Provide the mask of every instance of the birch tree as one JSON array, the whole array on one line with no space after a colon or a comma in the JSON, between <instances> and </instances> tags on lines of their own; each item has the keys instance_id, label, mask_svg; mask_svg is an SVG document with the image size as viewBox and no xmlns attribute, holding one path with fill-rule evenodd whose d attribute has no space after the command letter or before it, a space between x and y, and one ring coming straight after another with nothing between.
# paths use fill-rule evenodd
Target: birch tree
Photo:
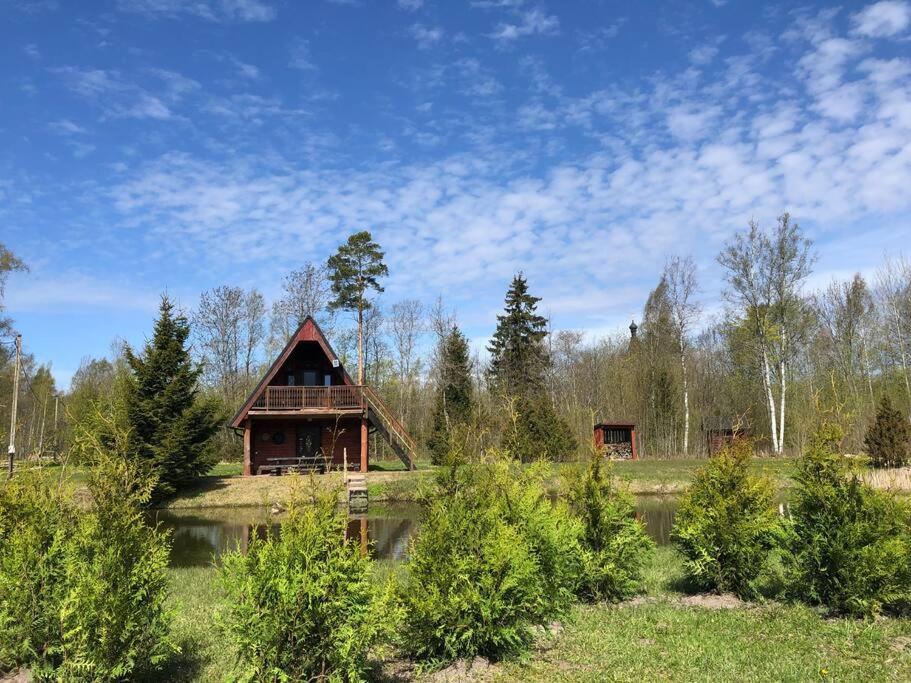
<instances>
[{"instance_id":1,"label":"birch tree","mask_svg":"<svg viewBox=\"0 0 911 683\"><path fill-rule=\"evenodd\" d=\"M751 220L747 231L732 238L724 247L717 260L725 270L725 280L728 286L723 294L748 325L754 342L768 411L773 452L780 455L784 449L786 408L789 368L801 340L806 313L805 303L801 296L801 285L811 272L813 257L810 241L803 236L797 224L791 222L789 214L784 212L770 232L763 231L756 222Z\"/></svg>"},{"instance_id":2,"label":"birch tree","mask_svg":"<svg viewBox=\"0 0 911 683\"><path fill-rule=\"evenodd\" d=\"M904 256L896 258L887 258L884 264L877 272L877 295L885 323L892 340L891 354L897 358L904 386L908 408L908 417L911 421L911 378L909 378L909 327L911 327L911 263Z\"/></svg>"},{"instance_id":3,"label":"birch tree","mask_svg":"<svg viewBox=\"0 0 911 683\"><path fill-rule=\"evenodd\" d=\"M689 382L687 362L689 340L693 326L700 312L700 307L695 299L698 291L695 262L690 255L684 258L675 256L666 263L664 271L664 278L667 284L667 294L671 311L671 325L679 355L684 416L683 453L687 456L689 447L690 417Z\"/></svg>"}]
</instances>

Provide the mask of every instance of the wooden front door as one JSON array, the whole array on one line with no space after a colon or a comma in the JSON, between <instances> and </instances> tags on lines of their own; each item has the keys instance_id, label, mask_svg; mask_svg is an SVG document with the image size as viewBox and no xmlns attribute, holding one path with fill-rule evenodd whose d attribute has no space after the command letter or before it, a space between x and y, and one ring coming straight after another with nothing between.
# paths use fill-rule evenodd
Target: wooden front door
<instances>
[{"instance_id":1,"label":"wooden front door","mask_svg":"<svg viewBox=\"0 0 911 683\"><path fill-rule=\"evenodd\" d=\"M306 458L316 458L321 445L321 429L319 425L315 424L298 425L297 432L297 438L296 453L297 457Z\"/></svg>"}]
</instances>

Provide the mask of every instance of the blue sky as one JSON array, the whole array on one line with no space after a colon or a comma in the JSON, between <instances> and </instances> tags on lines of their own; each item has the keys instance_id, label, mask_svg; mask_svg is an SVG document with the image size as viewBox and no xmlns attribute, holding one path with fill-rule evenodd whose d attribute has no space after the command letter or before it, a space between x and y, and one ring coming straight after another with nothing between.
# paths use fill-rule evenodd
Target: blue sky
<instances>
[{"instance_id":1,"label":"blue sky","mask_svg":"<svg viewBox=\"0 0 911 683\"><path fill-rule=\"evenodd\" d=\"M592 336L618 330L637 314L669 255L692 253L698 261L706 309L717 308L720 277L713 258L724 240L754 217L765 224L787 209L815 240L820 256L812 284L875 270L885 253L897 253L911 238L911 3L902 0L834 5L705 0L649 2L494 0L33 0L0 0L0 239L28 262L32 272L11 277L5 302L32 351L66 384L83 356L107 354L115 337L141 343L163 290L190 308L202 290L225 283L259 287L269 299L278 295L281 275L308 260L324 260L351 231L369 228L386 250L391 273L383 301L443 296L474 340L489 336L511 275L523 269L556 328L586 329Z\"/></svg>"}]
</instances>

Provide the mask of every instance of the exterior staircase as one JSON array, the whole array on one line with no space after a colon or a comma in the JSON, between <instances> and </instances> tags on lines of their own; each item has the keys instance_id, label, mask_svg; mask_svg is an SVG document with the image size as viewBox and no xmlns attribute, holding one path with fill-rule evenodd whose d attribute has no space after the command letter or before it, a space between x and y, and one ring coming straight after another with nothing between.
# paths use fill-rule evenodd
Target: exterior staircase
<instances>
[{"instance_id":1,"label":"exterior staircase","mask_svg":"<svg viewBox=\"0 0 911 683\"><path fill-rule=\"evenodd\" d=\"M392 449L410 471L415 469L414 460L417 450L417 445L404 427L377 393L371 387L366 386L362 387L367 419L377 432L382 434Z\"/></svg>"}]
</instances>

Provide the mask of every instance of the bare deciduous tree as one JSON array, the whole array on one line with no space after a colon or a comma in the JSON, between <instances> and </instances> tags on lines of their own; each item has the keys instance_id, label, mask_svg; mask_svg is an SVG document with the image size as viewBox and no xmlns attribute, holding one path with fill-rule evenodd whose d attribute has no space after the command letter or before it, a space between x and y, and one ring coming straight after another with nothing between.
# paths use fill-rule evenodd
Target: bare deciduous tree
<instances>
[{"instance_id":1,"label":"bare deciduous tree","mask_svg":"<svg viewBox=\"0 0 911 683\"><path fill-rule=\"evenodd\" d=\"M282 279L283 296L272 304L270 327L270 345L273 350L280 349L299 325L305 320L308 315L314 318L327 336L331 338L335 331L335 313L327 307L332 297L331 283L326 266L307 262L299 269L291 272Z\"/></svg>"},{"instance_id":2,"label":"bare deciduous tree","mask_svg":"<svg viewBox=\"0 0 911 683\"><path fill-rule=\"evenodd\" d=\"M689 339L694 324L700 314L700 307L695 298L698 292L695 263L691 256L684 257L674 256L665 264L664 277L667 283L667 294L671 311L671 325L679 355L681 369L684 418L683 453L687 455L689 450L690 410L687 358Z\"/></svg>"},{"instance_id":3,"label":"bare deciduous tree","mask_svg":"<svg viewBox=\"0 0 911 683\"><path fill-rule=\"evenodd\" d=\"M419 337L423 329L424 310L420 301L413 299L407 299L392 305L390 312L389 326L395 351L397 371L400 387L400 412L402 417L407 419L416 369L416 349Z\"/></svg>"},{"instance_id":4,"label":"bare deciduous tree","mask_svg":"<svg viewBox=\"0 0 911 683\"><path fill-rule=\"evenodd\" d=\"M718 262L726 271L726 280L729 286L724 295L748 325L756 345L764 391L769 413L773 451L779 455L784 449L786 405L789 366L800 343L807 310L799 289L810 273L813 260L810 243L801 233L798 225L790 221L789 214L784 213L778 220L775 228L769 232L762 231L755 221L751 221L746 233L737 235L727 243L718 257ZM777 385L778 399L773 393Z\"/></svg>"}]
</instances>

